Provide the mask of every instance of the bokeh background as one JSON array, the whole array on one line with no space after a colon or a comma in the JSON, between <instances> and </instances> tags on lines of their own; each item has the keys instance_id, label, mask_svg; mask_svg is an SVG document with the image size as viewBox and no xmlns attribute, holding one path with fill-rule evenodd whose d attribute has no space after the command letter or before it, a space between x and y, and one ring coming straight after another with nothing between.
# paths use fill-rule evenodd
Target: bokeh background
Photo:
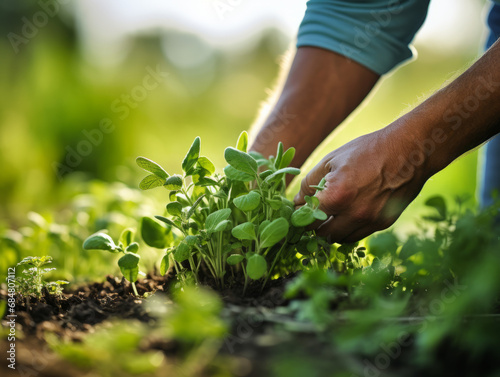
<instances>
[{"instance_id":1,"label":"bokeh background","mask_svg":"<svg viewBox=\"0 0 500 377\"><path fill-rule=\"evenodd\" d=\"M241 131L250 128L262 103L275 85L283 55L294 45L296 32L306 7L305 0L230 0L136 1L129 0L15 1L1 0L0 5L0 177L0 223L2 228L15 228L25 224L28 211L35 211L48 218L65 209L66 203L91 180L123 183L123 187L136 187L143 174L134 162L136 156L143 155L161 163L169 173L178 173L183 156L195 137L201 136L203 154L211 158L219 169L224 168L223 148L233 144ZM329 151L360 135L383 127L464 70L481 52L486 36L485 18L488 5L485 1L455 0L433 0L425 25L414 40L418 58L400 67L381 81L372 95L352 117L320 147L308 163L309 167ZM475 206L477 151L461 158L429 181L419 197L396 224L397 229L409 228L427 197L439 193L452 201L456 195L470 195L468 205ZM95 133L103 122L113 129L100 137ZM151 70L163 73L148 81L145 89L144 80ZM166 201L166 193L161 190L150 195ZM98 193L103 196L112 191L101 185ZM298 190L296 184L291 186L291 192Z\"/></svg>"}]
</instances>

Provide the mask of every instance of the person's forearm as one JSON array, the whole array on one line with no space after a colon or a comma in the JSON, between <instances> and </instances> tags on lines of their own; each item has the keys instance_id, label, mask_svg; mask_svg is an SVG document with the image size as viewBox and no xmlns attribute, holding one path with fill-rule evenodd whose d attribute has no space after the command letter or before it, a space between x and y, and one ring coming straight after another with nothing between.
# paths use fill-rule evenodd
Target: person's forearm
<instances>
[{"instance_id":1,"label":"person's forearm","mask_svg":"<svg viewBox=\"0 0 500 377\"><path fill-rule=\"evenodd\" d=\"M251 146L251 150L259 152L266 157L275 154L277 143L281 140L286 148L296 147L296 154L291 166L300 167L314 150L362 101L378 80L379 76L365 67L351 60L333 52L313 47L300 47L297 52L282 92L274 108L261 128Z\"/></svg>"},{"instance_id":2,"label":"person's forearm","mask_svg":"<svg viewBox=\"0 0 500 377\"><path fill-rule=\"evenodd\" d=\"M388 131L399 135L398 140L408 140L408 153L403 157L399 155L400 171L409 173L411 169L427 178L444 168L456 158L491 138L500 131L500 45L498 42L464 73L447 86L437 92L423 103L404 116L388 126Z\"/></svg>"}]
</instances>

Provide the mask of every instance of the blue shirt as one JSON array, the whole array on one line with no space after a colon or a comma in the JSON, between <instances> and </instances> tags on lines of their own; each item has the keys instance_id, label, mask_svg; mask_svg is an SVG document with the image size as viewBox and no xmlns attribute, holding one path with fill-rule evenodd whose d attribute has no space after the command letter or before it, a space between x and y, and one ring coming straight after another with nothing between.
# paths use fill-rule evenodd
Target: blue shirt
<instances>
[{"instance_id":1,"label":"blue shirt","mask_svg":"<svg viewBox=\"0 0 500 377\"><path fill-rule=\"evenodd\" d=\"M411 42L425 20L430 0L310 0L307 4L307 9L298 33L297 47L306 46L320 47L343 55L367 67L380 75L385 74L397 65L413 56ZM490 27L493 33L500 28L500 20L489 20ZM498 9L500 5L495 5L493 9Z\"/></svg>"}]
</instances>

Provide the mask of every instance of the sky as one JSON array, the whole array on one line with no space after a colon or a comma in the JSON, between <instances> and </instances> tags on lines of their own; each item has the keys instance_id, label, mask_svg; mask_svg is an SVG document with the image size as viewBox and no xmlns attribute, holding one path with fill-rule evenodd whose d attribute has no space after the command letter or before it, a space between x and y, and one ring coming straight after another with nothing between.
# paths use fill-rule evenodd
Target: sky
<instances>
[{"instance_id":1,"label":"sky","mask_svg":"<svg viewBox=\"0 0 500 377\"><path fill-rule=\"evenodd\" d=\"M120 58L127 36L159 29L174 29L198 35L213 45L225 48L243 48L251 44L259 35L262 30L270 26L278 28L293 42L299 25L306 8L306 0L113 0L77 0L75 9L85 51L91 59L112 64ZM480 41L485 40L485 25L486 9L483 0L432 0L426 22L416 37L415 44L443 50L461 48L480 48Z\"/></svg>"}]
</instances>

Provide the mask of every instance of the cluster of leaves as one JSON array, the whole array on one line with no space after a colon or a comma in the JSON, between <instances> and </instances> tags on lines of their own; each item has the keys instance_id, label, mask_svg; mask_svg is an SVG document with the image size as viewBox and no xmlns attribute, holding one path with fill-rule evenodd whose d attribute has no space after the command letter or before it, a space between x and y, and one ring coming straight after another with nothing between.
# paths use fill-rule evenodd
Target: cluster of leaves
<instances>
[{"instance_id":1,"label":"cluster of leaves","mask_svg":"<svg viewBox=\"0 0 500 377\"><path fill-rule=\"evenodd\" d=\"M312 321L321 328L330 327L335 335L332 340L341 351L360 353L365 357L375 357L386 351L380 345L396 345L411 355L412 367L433 367L446 359L454 365L457 353L464 356L460 363L482 366L497 358L498 340L494 334L500 326L486 319L498 316L498 300L500 296L500 276L497 271L500 258L500 240L498 236L498 206L478 213L462 210L463 199L457 198L457 211L449 211L443 198L433 196L425 203L434 209L434 213L423 217L416 231L403 241L391 231L380 233L370 238L367 245L371 265L352 270L351 274L340 274L325 270L313 269L304 272L288 286L286 295L293 300L290 307L298 319ZM341 310L342 321L338 322L339 314L331 310L334 306ZM411 342L402 341L400 335L406 333Z\"/></svg>"},{"instance_id":2,"label":"cluster of leaves","mask_svg":"<svg viewBox=\"0 0 500 377\"><path fill-rule=\"evenodd\" d=\"M137 242L133 242L134 231L128 228L123 231L117 244L113 240L109 235L101 232L95 234L87 238L83 244L83 248L86 250L104 250L113 253L123 253L123 254L118 261L118 265L123 275L131 284L135 295L139 296L135 284L139 275L145 276L145 274L139 270L140 255L136 253L139 249L139 245Z\"/></svg>"},{"instance_id":3,"label":"cluster of leaves","mask_svg":"<svg viewBox=\"0 0 500 377\"><path fill-rule=\"evenodd\" d=\"M285 174L299 175L300 170L289 166L295 154L294 147L284 151L283 144L279 143L276 154L268 159L255 152L247 153L248 141L247 133L243 132L237 141L236 148L228 147L223 154L227 163L223 175L216 174L214 165L208 158L200 155L200 137L195 139L182 163L183 175L170 175L158 164L144 157L137 157L137 164L149 173L139 184L142 190L163 187L169 191L169 199L164 216L144 217L141 221L141 237L148 246L164 250L160 271L163 275L172 267L183 282L192 281L198 282L210 276L220 288L238 282L243 282L246 290L249 281L262 280L262 287L278 271L288 273L297 260L297 252L314 259L323 254L328 258L330 247L326 242L319 242L311 231L305 229L316 220L326 220L326 214L320 210L317 196L306 197L307 204L296 210L294 204L285 197ZM101 248L111 251L107 237L103 234L93 235L93 243L85 243L85 248ZM324 180L316 189L323 190Z\"/></svg>"},{"instance_id":4,"label":"cluster of leaves","mask_svg":"<svg viewBox=\"0 0 500 377\"><path fill-rule=\"evenodd\" d=\"M59 295L62 293L62 286L70 283L62 280L52 281L45 281L43 278L44 275L52 271L56 270L56 268L41 268L46 265L52 263L53 259L49 256L35 257L30 257L25 258L17 264L17 266L28 267L22 271L21 275L16 277L16 292L21 296L27 298L32 295L38 298L42 296L44 288L49 293Z\"/></svg>"}]
</instances>

